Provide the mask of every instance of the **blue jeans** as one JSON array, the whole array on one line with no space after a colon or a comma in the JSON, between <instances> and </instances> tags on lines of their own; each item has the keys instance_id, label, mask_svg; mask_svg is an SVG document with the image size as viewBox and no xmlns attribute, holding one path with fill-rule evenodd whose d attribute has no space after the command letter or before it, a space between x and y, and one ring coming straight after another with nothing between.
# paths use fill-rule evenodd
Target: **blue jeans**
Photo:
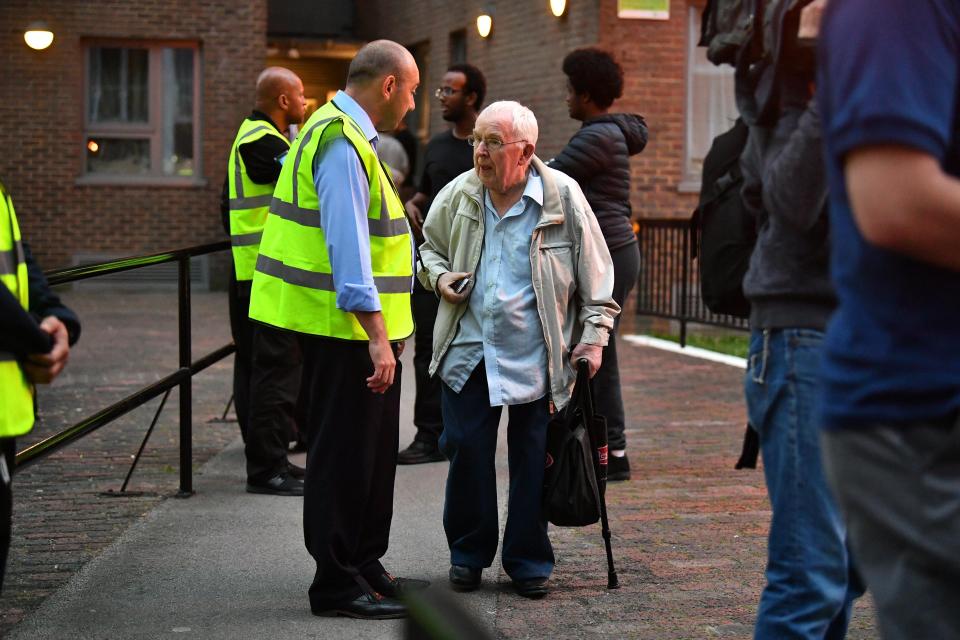
<instances>
[{"instance_id":1,"label":"blue jeans","mask_svg":"<svg viewBox=\"0 0 960 640\"><path fill-rule=\"evenodd\" d=\"M443 521L453 564L477 568L490 567L496 554L499 533L495 458L501 406L490 407L484 363L480 361L459 394L443 383L441 397L444 428L439 441L440 448L450 462L446 488ZM554 556L547 532L547 522L541 515L542 489L546 456L546 430L549 419L548 400L543 398L530 403L509 406L508 442L509 490L507 517L501 557L504 570L514 580L549 577L554 567Z\"/></svg>"},{"instance_id":2,"label":"blue jeans","mask_svg":"<svg viewBox=\"0 0 960 640\"><path fill-rule=\"evenodd\" d=\"M761 595L754 637L758 639L817 638L840 639L845 636L853 601L864 592L853 567L848 548L845 528L826 481L821 461L818 426L815 422L815 400L822 349L823 332L806 329L777 329L752 332L745 386L749 422L759 435L765 477L772 508L772 515L768 543L767 584Z\"/></svg>"}]
</instances>

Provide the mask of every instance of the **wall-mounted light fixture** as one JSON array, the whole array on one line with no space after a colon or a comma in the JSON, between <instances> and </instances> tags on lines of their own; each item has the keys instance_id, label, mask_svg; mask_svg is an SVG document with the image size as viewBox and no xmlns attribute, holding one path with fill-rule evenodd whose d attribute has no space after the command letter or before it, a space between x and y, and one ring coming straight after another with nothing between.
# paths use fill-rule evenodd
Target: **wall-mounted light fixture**
<instances>
[{"instance_id":1,"label":"wall-mounted light fixture","mask_svg":"<svg viewBox=\"0 0 960 640\"><path fill-rule=\"evenodd\" d=\"M493 22L493 10L490 6L484 8L481 14L477 17L476 21L477 31L481 38L488 38L492 32Z\"/></svg>"},{"instance_id":2,"label":"wall-mounted light fixture","mask_svg":"<svg viewBox=\"0 0 960 640\"><path fill-rule=\"evenodd\" d=\"M568 4L566 0L550 0L549 4L552 14L556 17L561 17L565 15L567 8L567 4Z\"/></svg>"},{"instance_id":3,"label":"wall-mounted light fixture","mask_svg":"<svg viewBox=\"0 0 960 640\"><path fill-rule=\"evenodd\" d=\"M54 35L44 22L37 21L30 24L24 34L24 40L29 47L36 50L42 50L48 48L52 43L54 39Z\"/></svg>"}]
</instances>

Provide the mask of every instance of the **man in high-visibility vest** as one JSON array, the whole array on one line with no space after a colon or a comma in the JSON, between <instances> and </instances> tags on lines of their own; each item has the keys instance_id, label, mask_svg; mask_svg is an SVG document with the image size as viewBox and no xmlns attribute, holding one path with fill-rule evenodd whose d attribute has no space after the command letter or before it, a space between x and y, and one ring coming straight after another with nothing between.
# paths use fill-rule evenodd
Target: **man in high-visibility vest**
<instances>
[{"instance_id":1,"label":"man in high-visibility vest","mask_svg":"<svg viewBox=\"0 0 960 640\"><path fill-rule=\"evenodd\" d=\"M308 447L305 486L304 528L306 547L316 561L316 573L308 594L313 614L374 619L404 617L407 609L395 598L407 590L426 586L426 582L390 576L380 562L389 542L399 429L399 357L404 340L414 332L411 308L413 248L409 225L390 173L377 156L378 131L392 131L413 106L420 75L411 53L395 42L381 40L364 45L350 64L346 88L311 116L294 142L279 177L264 231L253 282L250 316L255 320L299 333L304 357Z\"/></svg>"},{"instance_id":2,"label":"man in high-visibility vest","mask_svg":"<svg viewBox=\"0 0 960 640\"><path fill-rule=\"evenodd\" d=\"M3 584L7 556L10 544L12 505L11 476L14 468L15 438L27 433L34 427L34 385L50 383L63 369L69 356L70 347L80 335L80 324L75 314L61 303L58 296L51 291L43 274L33 261L28 247L22 240L12 201L0 183L0 317L0 568L0 589Z\"/></svg>"},{"instance_id":3,"label":"man in high-visibility vest","mask_svg":"<svg viewBox=\"0 0 960 640\"><path fill-rule=\"evenodd\" d=\"M305 111L304 86L296 74L282 67L269 67L260 74L256 87L256 107L240 126L229 156L222 205L226 226L231 237L234 268L232 273L229 299L232 331L237 349L234 368L234 396L238 421L246 444L247 492L291 496L303 495L303 470L288 462L287 449L296 429L294 419L301 376L301 353L294 334L252 322L248 319L251 283L263 228L281 166L290 146L286 134L291 126L302 124Z\"/></svg>"}]
</instances>

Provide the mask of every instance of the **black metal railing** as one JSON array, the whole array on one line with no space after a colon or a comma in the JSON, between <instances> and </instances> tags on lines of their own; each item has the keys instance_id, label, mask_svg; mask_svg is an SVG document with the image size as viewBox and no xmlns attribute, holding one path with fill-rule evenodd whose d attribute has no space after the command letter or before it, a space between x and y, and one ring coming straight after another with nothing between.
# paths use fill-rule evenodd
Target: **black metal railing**
<instances>
[{"instance_id":1,"label":"black metal railing","mask_svg":"<svg viewBox=\"0 0 960 640\"><path fill-rule=\"evenodd\" d=\"M666 318L678 321L680 325L680 344L686 345L687 324L701 324L745 331L749 329L747 320L739 317L714 313L707 309L700 295L699 270L692 256L693 227L690 219L641 219L638 237L641 253L641 271L638 285L637 314Z\"/></svg>"},{"instance_id":2,"label":"black metal railing","mask_svg":"<svg viewBox=\"0 0 960 640\"><path fill-rule=\"evenodd\" d=\"M177 370L114 404L101 410L66 429L24 449L16 454L16 465L18 469L31 465L39 461L162 394L165 395L134 461L135 466L171 390L179 387L180 420L179 427L180 455L180 478L179 497L192 495L192 376L236 351L234 344L230 343L192 362L190 261L191 257L213 253L230 249L230 243L225 241L166 252L52 271L46 274L51 285L63 284L168 262L178 262L178 329L179 363Z\"/></svg>"}]
</instances>

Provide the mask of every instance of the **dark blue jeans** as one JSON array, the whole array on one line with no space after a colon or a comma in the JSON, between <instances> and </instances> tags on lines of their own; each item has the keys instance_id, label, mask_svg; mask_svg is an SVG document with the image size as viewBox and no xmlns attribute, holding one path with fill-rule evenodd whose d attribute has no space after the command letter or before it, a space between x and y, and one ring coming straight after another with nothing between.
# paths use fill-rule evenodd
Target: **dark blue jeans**
<instances>
[{"instance_id":1,"label":"dark blue jeans","mask_svg":"<svg viewBox=\"0 0 960 640\"><path fill-rule=\"evenodd\" d=\"M490 567L495 557L499 535L495 458L501 406L491 408L484 365L481 360L459 394L444 383L442 387L442 408L444 429L439 442L441 450L450 461L447 481L443 521L453 564L477 568ZM547 521L540 515L546 452L546 430L549 419L548 399L543 398L531 403L509 406L508 443L508 460L510 481L507 516L501 559L505 571L514 580L550 577L554 564L554 555L547 534Z\"/></svg>"},{"instance_id":2,"label":"dark blue jeans","mask_svg":"<svg viewBox=\"0 0 960 640\"><path fill-rule=\"evenodd\" d=\"M821 460L818 426L815 421L815 399L822 348L823 332L805 329L753 330L751 337L748 369L745 381L745 392L750 423L759 433L764 472L772 509L768 543L767 584L761 595L755 631L756 639L814 638L833 640L845 637L853 601L864 592L849 555L846 531L826 480Z\"/></svg>"}]
</instances>

